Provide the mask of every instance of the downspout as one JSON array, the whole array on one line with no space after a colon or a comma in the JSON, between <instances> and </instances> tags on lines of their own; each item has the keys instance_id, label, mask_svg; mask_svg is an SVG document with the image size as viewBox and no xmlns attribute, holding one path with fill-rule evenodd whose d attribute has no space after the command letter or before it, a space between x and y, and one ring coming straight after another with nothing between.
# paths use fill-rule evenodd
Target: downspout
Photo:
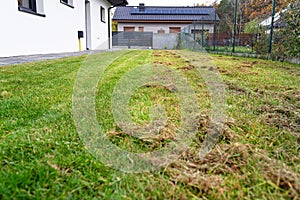
<instances>
[{"instance_id":1,"label":"downspout","mask_svg":"<svg viewBox=\"0 0 300 200\"><path fill-rule=\"evenodd\" d=\"M109 43L108 41L109 47L108 47L110 50L112 45L111 44L111 20L110 11L111 9L116 7L117 6L124 6L124 4L127 5L123 2L112 6L108 8L108 35Z\"/></svg>"}]
</instances>

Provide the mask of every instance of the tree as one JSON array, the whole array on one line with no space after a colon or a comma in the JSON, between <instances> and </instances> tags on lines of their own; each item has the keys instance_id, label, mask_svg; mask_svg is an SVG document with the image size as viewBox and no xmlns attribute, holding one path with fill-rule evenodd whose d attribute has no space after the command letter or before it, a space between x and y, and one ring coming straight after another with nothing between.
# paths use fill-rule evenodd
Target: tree
<instances>
[{"instance_id":1,"label":"tree","mask_svg":"<svg viewBox=\"0 0 300 200\"><path fill-rule=\"evenodd\" d=\"M281 18L280 20L282 24L282 28L278 30L281 40L280 42L283 46L284 54L289 57L296 57L300 58L300 3L295 1L294 3L290 4L289 8L284 12L281 14Z\"/></svg>"},{"instance_id":2,"label":"tree","mask_svg":"<svg viewBox=\"0 0 300 200\"><path fill-rule=\"evenodd\" d=\"M270 16L271 15L272 7L272 1L274 0L247 0L250 6L246 9L245 13L248 17L249 15L249 20L260 19L264 19ZM280 12L282 9L286 8L289 3L291 3L292 0L276 0L276 12Z\"/></svg>"},{"instance_id":3,"label":"tree","mask_svg":"<svg viewBox=\"0 0 300 200\"><path fill-rule=\"evenodd\" d=\"M253 20L257 21L265 19L271 15L272 5L272 0L239 0L238 13L237 19L238 27L237 32L240 33L244 32L245 24ZM234 0L221 0L219 4L215 5L218 14L220 18L220 24L219 26L220 32L232 31L233 27L234 9ZM277 0L276 12L278 12L287 7L287 6L292 0Z\"/></svg>"},{"instance_id":4,"label":"tree","mask_svg":"<svg viewBox=\"0 0 300 200\"><path fill-rule=\"evenodd\" d=\"M229 31L231 32L233 27L234 13L233 14L234 6L234 1L232 0L221 0L221 2L217 5L216 10L217 13L220 19L219 27L219 31L222 33L225 33Z\"/></svg>"},{"instance_id":5,"label":"tree","mask_svg":"<svg viewBox=\"0 0 300 200\"><path fill-rule=\"evenodd\" d=\"M261 21L257 19L256 19L254 20L253 20L245 24L244 32L247 33L258 34L266 31L265 30L265 29L258 24L261 22Z\"/></svg>"}]
</instances>

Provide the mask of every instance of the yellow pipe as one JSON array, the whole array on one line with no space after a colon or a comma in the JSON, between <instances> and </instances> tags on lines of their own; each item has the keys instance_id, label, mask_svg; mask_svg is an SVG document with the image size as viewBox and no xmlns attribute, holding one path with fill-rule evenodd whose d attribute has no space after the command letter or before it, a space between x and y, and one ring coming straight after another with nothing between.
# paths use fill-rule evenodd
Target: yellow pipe
<instances>
[{"instance_id":1,"label":"yellow pipe","mask_svg":"<svg viewBox=\"0 0 300 200\"><path fill-rule=\"evenodd\" d=\"M78 39L79 43L79 51L82 51L82 47L80 38Z\"/></svg>"}]
</instances>

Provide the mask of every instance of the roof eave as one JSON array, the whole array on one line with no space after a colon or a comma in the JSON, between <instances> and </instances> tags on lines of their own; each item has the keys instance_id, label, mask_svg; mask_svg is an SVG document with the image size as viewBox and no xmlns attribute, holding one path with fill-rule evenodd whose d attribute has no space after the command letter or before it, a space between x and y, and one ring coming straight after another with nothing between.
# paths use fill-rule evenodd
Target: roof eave
<instances>
[{"instance_id":1,"label":"roof eave","mask_svg":"<svg viewBox=\"0 0 300 200\"><path fill-rule=\"evenodd\" d=\"M114 6L124 6L128 5L128 4L127 0L108 0L109 3Z\"/></svg>"},{"instance_id":2,"label":"roof eave","mask_svg":"<svg viewBox=\"0 0 300 200\"><path fill-rule=\"evenodd\" d=\"M163 20L147 19L113 19L113 21L121 23L155 23L153 22L160 23L164 23L168 22L177 23L191 23L195 21L196 20ZM205 23L214 23L214 20L204 20ZM217 20L215 21L218 23L221 21Z\"/></svg>"}]
</instances>

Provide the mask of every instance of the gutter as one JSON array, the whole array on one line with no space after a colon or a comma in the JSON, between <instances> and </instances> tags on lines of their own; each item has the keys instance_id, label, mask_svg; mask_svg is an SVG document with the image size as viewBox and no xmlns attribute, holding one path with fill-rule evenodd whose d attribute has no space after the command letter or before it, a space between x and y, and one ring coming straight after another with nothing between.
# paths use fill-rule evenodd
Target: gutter
<instances>
[{"instance_id":1,"label":"gutter","mask_svg":"<svg viewBox=\"0 0 300 200\"><path fill-rule=\"evenodd\" d=\"M109 44L108 49L111 49L112 48L111 39L111 21L110 10L118 6L126 6L128 3L126 0L124 1L123 2L112 6L108 8L108 41L109 39L108 44Z\"/></svg>"}]
</instances>

